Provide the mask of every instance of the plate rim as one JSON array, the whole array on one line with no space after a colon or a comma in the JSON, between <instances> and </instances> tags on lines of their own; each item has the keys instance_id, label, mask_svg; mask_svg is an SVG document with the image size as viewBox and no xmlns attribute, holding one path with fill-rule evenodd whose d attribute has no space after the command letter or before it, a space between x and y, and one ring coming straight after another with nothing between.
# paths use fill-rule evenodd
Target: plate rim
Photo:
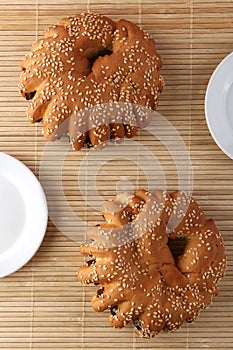
<instances>
[{"instance_id":1,"label":"plate rim","mask_svg":"<svg viewBox=\"0 0 233 350\"><path fill-rule=\"evenodd\" d=\"M16 240L12 246L1 254L0 255L0 261L5 262L4 267L0 269L0 278L5 277L15 272L21 268L29 262L38 250L43 240L45 235L48 222L48 207L45 194L43 189L39 181L35 175L23 162L12 156L4 152L0 152L0 164L2 163L5 168L15 167L15 173L12 178L16 178L20 173L20 181L21 183L25 182L26 185L31 184L30 190L32 193L31 198L33 198L33 203L35 203L34 210L39 204L39 211L37 217L39 217L38 222L35 222L35 231L36 235L29 236L33 239L25 240L25 233L20 240L20 235ZM23 196L24 192L17 188L22 196L22 199L25 201L25 196ZM20 251L20 241L23 243L21 247L26 248ZM31 220L27 220L30 221L28 225L31 226ZM37 228L36 226L39 222L39 224ZM22 173L24 176L22 179ZM33 195L33 193L39 196Z\"/></svg>"},{"instance_id":2,"label":"plate rim","mask_svg":"<svg viewBox=\"0 0 233 350\"><path fill-rule=\"evenodd\" d=\"M225 64L231 60L232 59L233 61L233 51L232 51L222 59L214 70L208 82L205 95L205 116L208 128L210 132L212 137L217 145L222 151L224 153L231 159L233 159L233 150L232 153L227 150L225 146L218 137L213 129L213 125L211 124L211 120L210 113L208 110L208 104L210 96L210 91L217 76Z\"/></svg>"}]
</instances>

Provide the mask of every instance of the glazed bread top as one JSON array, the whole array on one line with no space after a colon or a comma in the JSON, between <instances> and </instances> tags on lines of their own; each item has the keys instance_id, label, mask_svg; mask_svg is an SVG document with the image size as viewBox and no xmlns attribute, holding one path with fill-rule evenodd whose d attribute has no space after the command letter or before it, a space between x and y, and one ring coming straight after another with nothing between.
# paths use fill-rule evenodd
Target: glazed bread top
<instances>
[{"instance_id":1,"label":"glazed bread top","mask_svg":"<svg viewBox=\"0 0 233 350\"><path fill-rule=\"evenodd\" d=\"M81 282L99 284L100 287L92 300L92 306L97 311L110 310L110 323L115 327L122 327L132 320L138 333L141 337L152 337L163 329L172 330L179 328L184 321L192 322L198 315L200 310L209 306L213 295L218 293L218 282L223 277L226 266L225 250L221 236L213 220L207 218L195 200L178 191L169 194L165 191L157 190L153 192L139 190L132 196L117 196L114 201L108 202L103 206L103 216L107 222L88 230L87 234L91 241L82 245L80 249L81 253L90 257L86 265L79 269L78 277ZM178 258L174 257L168 243L172 240L181 238L187 241L183 251Z\"/></svg>"},{"instance_id":2,"label":"glazed bread top","mask_svg":"<svg viewBox=\"0 0 233 350\"><path fill-rule=\"evenodd\" d=\"M68 130L73 148L80 149L88 137L95 147L111 138L131 137L135 135L138 126L142 127L148 124L149 119L132 106L130 111L124 107L124 103L142 106L155 110L158 102L158 97L163 87L163 80L159 73L161 66L161 59L155 48L155 43L150 35L131 22L122 19L116 22L102 15L90 13L82 13L72 17L64 18L58 24L46 29L43 37L36 42L22 63L22 72L19 84L19 89L23 97L31 101L28 107L28 118L32 123L43 120L43 129L44 137L48 139L56 139ZM91 107L108 103L120 103L119 114L100 112L97 116L95 111L90 111ZM89 110L86 114L79 113L85 110Z\"/></svg>"}]
</instances>

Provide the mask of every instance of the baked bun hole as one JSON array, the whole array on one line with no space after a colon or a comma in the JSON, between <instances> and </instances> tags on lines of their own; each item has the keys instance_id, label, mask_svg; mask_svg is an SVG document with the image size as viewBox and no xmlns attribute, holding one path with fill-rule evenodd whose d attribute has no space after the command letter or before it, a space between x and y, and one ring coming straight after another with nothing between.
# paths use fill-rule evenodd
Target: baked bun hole
<instances>
[{"instance_id":1,"label":"baked bun hole","mask_svg":"<svg viewBox=\"0 0 233 350\"><path fill-rule=\"evenodd\" d=\"M173 238L169 237L168 239L168 243L167 244L170 250L175 262L177 262L178 258L183 254L188 243L190 239L189 239L186 237L179 237Z\"/></svg>"},{"instance_id":2,"label":"baked bun hole","mask_svg":"<svg viewBox=\"0 0 233 350\"><path fill-rule=\"evenodd\" d=\"M112 54L113 52L112 46L109 46L103 49L98 50L98 48L91 48L86 51L85 55L88 59L90 63L90 68L92 68L96 60L100 57L108 56Z\"/></svg>"},{"instance_id":3,"label":"baked bun hole","mask_svg":"<svg viewBox=\"0 0 233 350\"><path fill-rule=\"evenodd\" d=\"M32 100L35 95L37 91L35 90L27 93L25 93L25 96L26 100Z\"/></svg>"},{"instance_id":4,"label":"baked bun hole","mask_svg":"<svg viewBox=\"0 0 233 350\"><path fill-rule=\"evenodd\" d=\"M94 266L96 261L96 260L93 256L91 259L86 262L86 266Z\"/></svg>"},{"instance_id":5,"label":"baked bun hole","mask_svg":"<svg viewBox=\"0 0 233 350\"><path fill-rule=\"evenodd\" d=\"M138 318L135 318L133 321L133 323L136 329L138 330L142 330L142 327L140 322Z\"/></svg>"},{"instance_id":6,"label":"baked bun hole","mask_svg":"<svg viewBox=\"0 0 233 350\"><path fill-rule=\"evenodd\" d=\"M93 146L88 133L86 133L86 138L84 144L85 147L88 148L92 148Z\"/></svg>"},{"instance_id":7,"label":"baked bun hole","mask_svg":"<svg viewBox=\"0 0 233 350\"><path fill-rule=\"evenodd\" d=\"M114 306L110 308L110 312L112 316L116 316L118 311L118 306Z\"/></svg>"}]
</instances>

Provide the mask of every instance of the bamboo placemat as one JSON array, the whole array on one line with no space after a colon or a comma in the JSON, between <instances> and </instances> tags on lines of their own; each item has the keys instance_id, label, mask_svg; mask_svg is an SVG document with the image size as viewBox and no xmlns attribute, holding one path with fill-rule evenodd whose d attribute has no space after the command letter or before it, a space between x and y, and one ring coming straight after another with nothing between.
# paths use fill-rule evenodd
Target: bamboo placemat
<instances>
[{"instance_id":1,"label":"bamboo placemat","mask_svg":"<svg viewBox=\"0 0 233 350\"><path fill-rule=\"evenodd\" d=\"M33 41L40 36L47 25L55 24L62 17L85 11L92 11L108 15L116 20L123 17L138 23L155 37L158 50L164 60L162 72L167 85L160 99L159 112L165 116L184 141L193 166L187 165L182 153L175 158L189 175L189 180L193 171L193 193L207 214L215 220L224 238L228 259L228 270L220 285L220 295L214 298L211 308L202 312L199 318L192 325L186 324L173 334L162 334L150 340L143 340L136 337L130 325L122 330L114 330L109 326L106 314L97 314L90 308L90 299L94 288L81 286L76 279L76 270L84 261L80 255L78 245L66 236L50 221L44 241L35 257L21 270L0 281L0 349L121 349L228 349L233 349L233 338L232 334L233 318L232 291L233 257L232 209L233 205L233 161L223 154L211 137L206 124L204 110L204 97L208 79L216 66L233 48L233 1L188 0L128 1L30 0L0 0L0 150L20 159L39 177L40 163L47 144L41 135L39 126L29 124L26 119L26 103L19 95L17 88L21 60L29 50ZM68 207L52 187L57 176L51 162L47 165L49 196L53 203L50 213L53 217L64 218L63 227L68 235L79 229L75 220L67 221L70 207L82 221L95 224L102 216L92 208L99 200L112 197L117 187L126 186L131 182L133 187L146 186L148 178L157 185L165 179L167 190L176 190L179 181L175 161L160 139L146 131L141 131L135 140L151 151L161 168L151 166L146 176L134 163L126 159L113 159L101 167L95 180L98 197L88 197L89 203L85 203L85 194L96 170L95 161L84 163L87 151L67 153L64 163L62 183ZM174 137L169 129L159 127L162 136L168 139ZM77 185L79 166L83 166L83 174ZM184 184L190 189L191 181ZM57 157L63 156L58 152ZM137 156L139 161L140 151Z\"/></svg>"}]
</instances>

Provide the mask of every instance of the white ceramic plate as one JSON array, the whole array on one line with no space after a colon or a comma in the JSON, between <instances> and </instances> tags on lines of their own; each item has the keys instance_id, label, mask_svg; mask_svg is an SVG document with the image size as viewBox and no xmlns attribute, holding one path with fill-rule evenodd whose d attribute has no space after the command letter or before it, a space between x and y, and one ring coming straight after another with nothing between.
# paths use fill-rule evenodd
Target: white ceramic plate
<instances>
[{"instance_id":1,"label":"white ceramic plate","mask_svg":"<svg viewBox=\"0 0 233 350\"><path fill-rule=\"evenodd\" d=\"M48 213L46 199L40 183L32 172L22 163L16 159L6 154L0 152L0 277L3 277L16 271L28 262L33 256L38 249L43 239L47 227Z\"/></svg>"},{"instance_id":2,"label":"white ceramic plate","mask_svg":"<svg viewBox=\"0 0 233 350\"><path fill-rule=\"evenodd\" d=\"M233 159L233 51L221 62L215 70L211 77L207 88L205 100L205 111L207 123L210 131L214 139L217 144L222 150L228 156Z\"/></svg>"}]
</instances>

